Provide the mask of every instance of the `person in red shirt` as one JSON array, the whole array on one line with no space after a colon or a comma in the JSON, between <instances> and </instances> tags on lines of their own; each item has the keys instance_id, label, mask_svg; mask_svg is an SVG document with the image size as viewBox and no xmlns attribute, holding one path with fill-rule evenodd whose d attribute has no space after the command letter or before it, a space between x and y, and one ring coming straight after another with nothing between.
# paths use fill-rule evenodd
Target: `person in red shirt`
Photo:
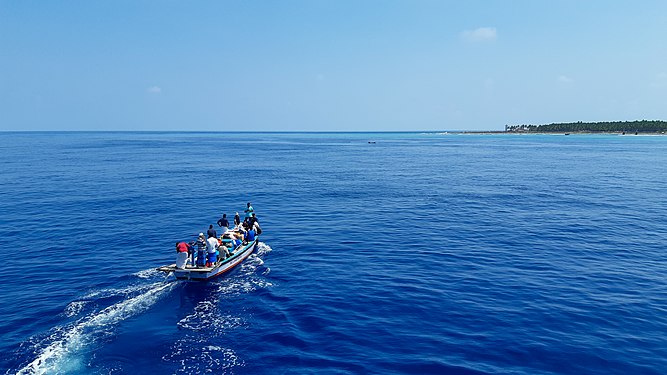
<instances>
[{"instance_id":1,"label":"person in red shirt","mask_svg":"<svg viewBox=\"0 0 667 375\"><path fill-rule=\"evenodd\" d=\"M191 252L191 246L184 242L177 242L176 245L177 258L176 261L176 267L182 269L186 267L188 261L189 255Z\"/></svg>"},{"instance_id":2,"label":"person in red shirt","mask_svg":"<svg viewBox=\"0 0 667 375\"><path fill-rule=\"evenodd\" d=\"M189 245L185 242L177 242L176 245L176 251L179 252L183 252L188 253L189 247Z\"/></svg>"}]
</instances>

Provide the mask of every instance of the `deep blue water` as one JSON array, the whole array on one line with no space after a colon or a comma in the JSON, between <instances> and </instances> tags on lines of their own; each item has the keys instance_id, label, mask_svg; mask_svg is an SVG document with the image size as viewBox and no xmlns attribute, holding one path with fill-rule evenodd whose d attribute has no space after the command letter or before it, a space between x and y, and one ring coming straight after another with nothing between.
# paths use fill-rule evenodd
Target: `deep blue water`
<instances>
[{"instance_id":1,"label":"deep blue water","mask_svg":"<svg viewBox=\"0 0 667 375\"><path fill-rule=\"evenodd\" d=\"M153 373L200 374L664 374L667 367L667 137L613 136L386 134L71 133L0 133L0 231L5 257L0 273L0 366L9 374L130 374ZM251 200L264 230L259 252L226 278L207 283L185 283L166 278L152 268L172 262L174 241L191 239L222 214L241 210Z\"/></svg>"}]
</instances>

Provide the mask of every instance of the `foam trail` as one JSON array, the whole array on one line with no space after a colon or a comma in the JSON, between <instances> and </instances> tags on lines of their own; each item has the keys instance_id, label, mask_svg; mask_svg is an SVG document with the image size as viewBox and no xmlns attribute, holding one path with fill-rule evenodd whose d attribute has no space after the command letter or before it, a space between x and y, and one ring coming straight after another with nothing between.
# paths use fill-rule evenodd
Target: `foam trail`
<instances>
[{"instance_id":1,"label":"foam trail","mask_svg":"<svg viewBox=\"0 0 667 375\"><path fill-rule=\"evenodd\" d=\"M146 279L153 278L159 275L163 275L161 271L158 271L154 268L147 268L149 269L142 270L135 273L133 275L143 279Z\"/></svg>"},{"instance_id":2,"label":"foam trail","mask_svg":"<svg viewBox=\"0 0 667 375\"><path fill-rule=\"evenodd\" d=\"M82 351L96 340L96 335L103 334L106 329L146 310L178 283L157 282L152 284L130 286L121 288L100 290L89 293L84 297L84 301L74 301L66 312L67 316L77 315L90 299L141 293L106 308L70 327L62 327L53 334L53 341L39 353L35 359L16 373L20 375L32 374L36 375L81 372L85 363ZM196 331L197 324L203 317L209 324L213 322L220 335L224 330L234 328L245 324L241 318L230 315L221 316L215 307L219 302L219 296L227 294L245 293L272 285L264 280L251 277L250 280L224 279L220 285L217 298L213 301L204 301L195 308L195 312L178 323L181 328ZM250 262L245 262L241 267L244 275L251 276L263 262L260 257L272 251L271 247L260 241ZM228 366L238 365L239 360L231 349L217 349L212 352L221 352ZM136 272L134 275L142 279L156 279L160 273L151 269ZM216 358L216 362L221 360Z\"/></svg>"},{"instance_id":3,"label":"foam trail","mask_svg":"<svg viewBox=\"0 0 667 375\"><path fill-rule=\"evenodd\" d=\"M177 323L180 329L190 333L175 342L170 353L161 358L180 367L174 373L178 374L227 373L233 373L231 369L235 367L244 366L245 363L232 348L208 345L213 338L220 338L228 331L248 326L243 314L222 310L222 299L241 294L250 293L260 288L269 288L272 284L256 274L263 261L261 257L271 251L271 247L259 241L256 251L239 267L238 272L234 277L223 278L216 280L217 290L207 300L201 301L196 305L193 312L182 319Z\"/></svg>"},{"instance_id":4,"label":"foam trail","mask_svg":"<svg viewBox=\"0 0 667 375\"><path fill-rule=\"evenodd\" d=\"M42 350L40 354L30 363L18 371L18 375L34 374L35 375L65 373L75 371L81 367L82 359L80 355L77 359L76 354L94 341L94 334L99 332L128 318L146 310L156 302L165 294L174 287L175 283L157 283L152 285L150 289L138 295L110 306L96 313L85 320L73 326L61 337Z\"/></svg>"},{"instance_id":5,"label":"foam trail","mask_svg":"<svg viewBox=\"0 0 667 375\"><path fill-rule=\"evenodd\" d=\"M268 245L263 242L259 242L256 250L256 254L260 256L272 251L272 248Z\"/></svg>"}]
</instances>

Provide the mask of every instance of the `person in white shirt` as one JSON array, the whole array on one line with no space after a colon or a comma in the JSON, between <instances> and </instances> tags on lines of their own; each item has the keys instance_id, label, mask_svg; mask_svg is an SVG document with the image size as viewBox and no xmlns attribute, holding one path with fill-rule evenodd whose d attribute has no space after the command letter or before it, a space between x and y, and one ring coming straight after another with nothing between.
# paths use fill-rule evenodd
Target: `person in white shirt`
<instances>
[{"instance_id":1,"label":"person in white shirt","mask_svg":"<svg viewBox=\"0 0 667 375\"><path fill-rule=\"evenodd\" d=\"M216 253L218 245L218 241L217 238L213 237L209 237L206 241L207 245L207 250L208 256L207 258L206 267L212 267L214 263L218 260L217 259Z\"/></svg>"}]
</instances>

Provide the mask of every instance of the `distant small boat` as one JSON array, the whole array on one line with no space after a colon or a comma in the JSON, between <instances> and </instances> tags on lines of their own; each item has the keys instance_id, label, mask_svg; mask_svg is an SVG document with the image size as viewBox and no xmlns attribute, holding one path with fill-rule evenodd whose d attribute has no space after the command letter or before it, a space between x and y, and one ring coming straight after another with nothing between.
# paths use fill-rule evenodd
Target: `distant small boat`
<instances>
[{"instance_id":1,"label":"distant small boat","mask_svg":"<svg viewBox=\"0 0 667 375\"><path fill-rule=\"evenodd\" d=\"M571 134L569 133L565 133L566 134L563 134L567 136Z\"/></svg>"},{"instance_id":2,"label":"distant small boat","mask_svg":"<svg viewBox=\"0 0 667 375\"><path fill-rule=\"evenodd\" d=\"M368 144L376 144L376 141L368 141Z\"/></svg>"},{"instance_id":3,"label":"distant small boat","mask_svg":"<svg viewBox=\"0 0 667 375\"><path fill-rule=\"evenodd\" d=\"M244 245L240 245L233 251L231 256L216 263L211 267L200 267L188 265L184 268L177 268L175 264L158 267L157 270L167 273L174 273L176 279L183 280L205 281L222 275L230 271L242 262L255 251L258 241L258 236L255 240Z\"/></svg>"}]
</instances>

